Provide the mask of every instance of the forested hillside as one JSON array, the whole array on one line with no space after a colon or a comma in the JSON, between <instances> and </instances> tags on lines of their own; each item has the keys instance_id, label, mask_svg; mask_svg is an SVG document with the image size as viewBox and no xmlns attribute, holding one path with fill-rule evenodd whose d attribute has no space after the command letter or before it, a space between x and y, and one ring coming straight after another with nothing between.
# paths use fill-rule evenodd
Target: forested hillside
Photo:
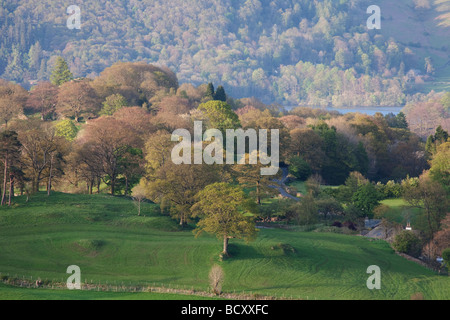
<instances>
[{"instance_id":1,"label":"forested hillside","mask_svg":"<svg viewBox=\"0 0 450 320\"><path fill-rule=\"evenodd\" d=\"M446 88L450 71L448 52L449 46L449 2L442 0L404 0L393 3L388 1L346 0L335 1L285 0L209 0L170 0L107 0L66 1L0 0L0 78L18 82L28 88L37 80L48 80L57 56L64 56L75 77L95 77L103 70L118 61L141 61L166 66L176 73L181 83L200 84L210 82L221 84L236 98L256 96L267 103L276 102L292 106L299 104L344 106L357 105L397 105L406 103L418 89L424 92L430 89ZM369 16L365 10L374 3L382 8L382 30L367 30L366 23ZM81 30L71 30L66 27L67 7L74 4L81 7ZM428 42L420 41L424 36Z\"/></svg>"}]
</instances>

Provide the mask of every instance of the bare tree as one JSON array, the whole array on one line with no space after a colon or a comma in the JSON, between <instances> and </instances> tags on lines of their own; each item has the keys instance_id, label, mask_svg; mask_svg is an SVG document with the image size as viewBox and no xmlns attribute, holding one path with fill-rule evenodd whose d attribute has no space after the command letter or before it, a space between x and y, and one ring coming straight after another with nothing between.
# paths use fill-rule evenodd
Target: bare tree
<instances>
[{"instance_id":1,"label":"bare tree","mask_svg":"<svg viewBox=\"0 0 450 320\"><path fill-rule=\"evenodd\" d=\"M146 200L146 194L144 186L138 185L132 189L132 195L134 203L137 208L138 212L138 216L142 215L141 214L141 208L142 202Z\"/></svg>"},{"instance_id":2,"label":"bare tree","mask_svg":"<svg viewBox=\"0 0 450 320\"><path fill-rule=\"evenodd\" d=\"M225 275L223 269L218 265L214 265L211 269L211 270L209 274L209 279L211 288L214 294L219 295L222 293L222 286L224 281L224 277Z\"/></svg>"},{"instance_id":3,"label":"bare tree","mask_svg":"<svg viewBox=\"0 0 450 320\"><path fill-rule=\"evenodd\" d=\"M9 121L19 114L23 111L23 106L27 98L28 92L24 88L19 85L0 79L0 120L4 122L6 128Z\"/></svg>"}]
</instances>

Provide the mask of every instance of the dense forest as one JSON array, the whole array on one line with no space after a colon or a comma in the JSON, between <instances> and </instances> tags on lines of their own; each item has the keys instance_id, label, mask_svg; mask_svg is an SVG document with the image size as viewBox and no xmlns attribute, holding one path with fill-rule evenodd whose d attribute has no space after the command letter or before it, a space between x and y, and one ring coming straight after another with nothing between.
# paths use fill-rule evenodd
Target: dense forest
<instances>
[{"instance_id":1,"label":"dense forest","mask_svg":"<svg viewBox=\"0 0 450 320\"><path fill-rule=\"evenodd\" d=\"M275 102L291 106L304 105L319 106L402 105L412 100L416 85L432 80L436 70L448 68L440 58L448 60L448 37L444 36L424 53L420 43L401 41L392 36L392 17L396 12L383 12L383 22L391 23L390 27L379 30L367 30L367 7L373 3L366 0L315 1L303 0L259 0L163 1L159 0L105 1L25 1L0 0L0 78L20 83L27 88L37 81L48 80L58 55L65 57L75 77L97 77L101 71L119 61L139 61L166 66L176 73L181 83L201 84L210 82L223 85L232 96L240 98L254 96L267 103ZM406 3L418 26L427 19L433 21L433 27L426 32L438 34L447 27L446 1L413 0ZM66 27L67 7L73 3L81 7L81 30L71 30ZM439 12L439 19L431 20L429 14Z\"/></svg>"}]
</instances>

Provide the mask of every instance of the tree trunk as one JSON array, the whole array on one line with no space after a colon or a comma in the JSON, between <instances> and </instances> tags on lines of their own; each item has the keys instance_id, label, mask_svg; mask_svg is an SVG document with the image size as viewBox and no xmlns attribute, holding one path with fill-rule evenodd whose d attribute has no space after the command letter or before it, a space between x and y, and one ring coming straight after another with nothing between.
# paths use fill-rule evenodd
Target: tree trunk
<instances>
[{"instance_id":1,"label":"tree trunk","mask_svg":"<svg viewBox=\"0 0 450 320\"><path fill-rule=\"evenodd\" d=\"M40 175L38 174L34 177L33 184L33 191L37 193L38 191L39 193L39 187Z\"/></svg>"},{"instance_id":2,"label":"tree trunk","mask_svg":"<svg viewBox=\"0 0 450 320\"><path fill-rule=\"evenodd\" d=\"M8 160L8 154L7 152L5 157L4 164L4 178L3 185L2 196L1 203L0 205L3 206L5 202L6 198L6 194L7 180Z\"/></svg>"},{"instance_id":3,"label":"tree trunk","mask_svg":"<svg viewBox=\"0 0 450 320\"><path fill-rule=\"evenodd\" d=\"M12 198L14 195L14 175L12 174L10 174L10 186L9 193L8 206L11 206L12 202Z\"/></svg>"},{"instance_id":4,"label":"tree trunk","mask_svg":"<svg viewBox=\"0 0 450 320\"><path fill-rule=\"evenodd\" d=\"M47 192L47 194L49 197L51 193L52 183L52 177L53 161L53 156L52 154L50 162L49 175L48 185L47 190L48 188Z\"/></svg>"},{"instance_id":5,"label":"tree trunk","mask_svg":"<svg viewBox=\"0 0 450 320\"><path fill-rule=\"evenodd\" d=\"M125 190L124 195L127 196L128 194L128 186L129 186L128 182L128 178L126 177L125 177Z\"/></svg>"},{"instance_id":6,"label":"tree trunk","mask_svg":"<svg viewBox=\"0 0 450 320\"><path fill-rule=\"evenodd\" d=\"M257 196L257 204L260 205L261 203L260 187L260 183L258 180L256 188Z\"/></svg>"},{"instance_id":7,"label":"tree trunk","mask_svg":"<svg viewBox=\"0 0 450 320\"><path fill-rule=\"evenodd\" d=\"M180 226L183 227L184 225L184 214L181 214L180 221Z\"/></svg>"},{"instance_id":8,"label":"tree trunk","mask_svg":"<svg viewBox=\"0 0 450 320\"><path fill-rule=\"evenodd\" d=\"M111 195L114 195L115 193L115 179L111 179Z\"/></svg>"},{"instance_id":9,"label":"tree trunk","mask_svg":"<svg viewBox=\"0 0 450 320\"><path fill-rule=\"evenodd\" d=\"M229 239L227 235L224 235L223 250L223 252L222 253L227 256L229 255L228 252L228 243Z\"/></svg>"}]
</instances>

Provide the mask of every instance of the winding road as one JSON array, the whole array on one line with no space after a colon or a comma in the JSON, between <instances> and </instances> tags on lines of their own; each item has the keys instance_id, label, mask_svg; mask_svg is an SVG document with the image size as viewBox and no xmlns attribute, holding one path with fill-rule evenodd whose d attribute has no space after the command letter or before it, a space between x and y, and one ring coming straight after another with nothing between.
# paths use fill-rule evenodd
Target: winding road
<instances>
[{"instance_id":1,"label":"winding road","mask_svg":"<svg viewBox=\"0 0 450 320\"><path fill-rule=\"evenodd\" d=\"M300 199L290 194L285 190L286 186L285 183L288 177L289 171L287 167L282 167L282 175L281 179L275 179L272 181L276 183L276 185L272 185L269 187L277 189L282 196L288 198L292 199L296 201L300 201Z\"/></svg>"}]
</instances>

